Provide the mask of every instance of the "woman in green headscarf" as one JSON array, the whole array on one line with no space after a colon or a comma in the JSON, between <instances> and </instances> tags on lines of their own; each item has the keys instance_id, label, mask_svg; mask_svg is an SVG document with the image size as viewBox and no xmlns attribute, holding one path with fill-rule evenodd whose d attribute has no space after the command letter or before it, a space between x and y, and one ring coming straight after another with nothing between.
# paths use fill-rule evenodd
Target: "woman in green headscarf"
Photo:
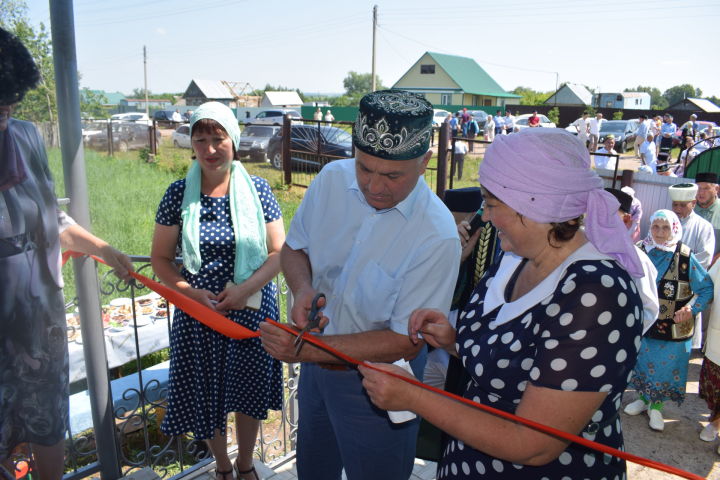
<instances>
[{"instance_id":1,"label":"woman in green headscarf","mask_svg":"<svg viewBox=\"0 0 720 480\"><path fill-rule=\"evenodd\" d=\"M239 128L237 120L229 108L217 102L208 102L197 109L191 119L191 142L195 158L186 178L170 184L158 208L151 258L154 271L165 284L254 331L265 318L279 319L276 290L272 280L280 271L279 255L285 236L280 209L267 181L248 174L238 159ZM252 463L252 454L260 420L267 418L267 409L280 410L282 405L282 366L262 349L259 339L237 340L231 339L203 325L181 310L176 309L171 334L171 357L168 409L161 428L166 434L177 435L190 431L198 438L206 440L216 460L216 479L233 480L233 467L239 479L258 479ZM238 453L234 466L229 460L226 443L227 414L234 411ZM178 247L182 253L183 265L180 270L174 263Z\"/></svg>"}]
</instances>

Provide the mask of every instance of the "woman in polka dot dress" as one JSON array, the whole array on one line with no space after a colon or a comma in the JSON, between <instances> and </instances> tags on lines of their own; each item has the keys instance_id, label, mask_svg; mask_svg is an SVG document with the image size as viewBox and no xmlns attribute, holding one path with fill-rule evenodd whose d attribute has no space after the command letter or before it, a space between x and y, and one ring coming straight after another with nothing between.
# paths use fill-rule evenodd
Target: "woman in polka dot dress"
<instances>
[{"instance_id":1,"label":"woman in polka dot dress","mask_svg":"<svg viewBox=\"0 0 720 480\"><path fill-rule=\"evenodd\" d=\"M640 394L640 398L624 407L625 414L634 415L647 411L651 429L659 431L665 430L662 410L665 401L674 400L679 406L684 399L692 342L692 327L695 316L704 310L713 297L713 284L707 272L697 260L688 247L682 244L682 225L676 214L669 210L658 210L650 218L650 230L645 240L640 244L657 269L657 282L660 305L659 318L643 337L639 355L631 383ZM685 335L678 335L673 339L673 325L676 331L686 325Z\"/></svg>"},{"instance_id":2,"label":"woman in polka dot dress","mask_svg":"<svg viewBox=\"0 0 720 480\"><path fill-rule=\"evenodd\" d=\"M589 153L574 136L557 129L527 129L515 135L496 138L479 169L485 204L483 217L497 228L504 256L482 279L458 319L457 332L447 321L444 312L424 309L414 311L410 321L410 336L417 340L419 332L427 342L460 358L470 378L463 397L622 450L623 439L618 410L641 342L642 303L633 277L642 276L642 266L617 214L617 201L602 189L602 181L590 169ZM439 479L483 478L512 479L625 479L625 461L570 443L459 403L360 366L367 391L376 405L389 410L412 410L450 434L437 470ZM387 370L400 371L392 366L384 366Z\"/></svg>"},{"instance_id":3,"label":"woman in polka dot dress","mask_svg":"<svg viewBox=\"0 0 720 480\"><path fill-rule=\"evenodd\" d=\"M227 316L235 322L254 331L265 317L277 319L276 288L272 281L279 271L279 253L285 237L280 209L265 179L249 176L240 163L235 161L240 134L237 121L227 107L214 101L198 107L191 120L191 140L196 159L185 178L170 185L158 208L152 251L152 263L155 273L166 285ZM206 440L216 460L218 480L233 480L233 468L239 479L256 479L252 457L260 420L267 418L267 409L282 409L282 366L264 351L258 339L234 340L210 329L177 308L172 323L170 379L167 413L161 427L166 434L175 435L191 432L198 438ZM234 411L238 451L237 459L233 467L228 456L226 442L227 414ZM183 268L179 271L174 262L178 247L182 250ZM250 306L258 291L262 293L259 305Z\"/></svg>"}]
</instances>

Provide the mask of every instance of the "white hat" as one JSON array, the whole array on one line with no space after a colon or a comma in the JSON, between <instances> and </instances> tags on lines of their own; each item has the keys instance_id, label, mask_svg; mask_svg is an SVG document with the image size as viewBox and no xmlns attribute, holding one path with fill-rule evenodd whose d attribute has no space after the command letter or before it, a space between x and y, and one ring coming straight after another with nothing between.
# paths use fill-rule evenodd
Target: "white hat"
<instances>
[{"instance_id":1,"label":"white hat","mask_svg":"<svg viewBox=\"0 0 720 480\"><path fill-rule=\"evenodd\" d=\"M687 202L695 200L698 189L697 184L687 183L680 184L669 186L669 195L672 201Z\"/></svg>"},{"instance_id":2,"label":"white hat","mask_svg":"<svg viewBox=\"0 0 720 480\"><path fill-rule=\"evenodd\" d=\"M621 192L622 191L633 197L635 197L635 191L632 187L628 186L625 186L621 188Z\"/></svg>"}]
</instances>

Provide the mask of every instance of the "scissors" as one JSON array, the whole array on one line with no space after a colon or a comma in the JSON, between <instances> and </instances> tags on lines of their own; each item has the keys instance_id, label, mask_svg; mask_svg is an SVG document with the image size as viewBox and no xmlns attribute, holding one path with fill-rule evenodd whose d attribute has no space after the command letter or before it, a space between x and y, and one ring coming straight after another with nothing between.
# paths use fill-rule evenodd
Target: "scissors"
<instances>
[{"instance_id":1,"label":"scissors","mask_svg":"<svg viewBox=\"0 0 720 480\"><path fill-rule=\"evenodd\" d=\"M326 296L322 293L317 293L313 299L311 304L311 308L308 314L308 321L305 327L300 330L294 342L295 347L295 356L298 356L305 341L306 340L302 337L308 332L319 327L321 317L320 314L321 307L318 306L318 303L321 298L325 300Z\"/></svg>"}]
</instances>

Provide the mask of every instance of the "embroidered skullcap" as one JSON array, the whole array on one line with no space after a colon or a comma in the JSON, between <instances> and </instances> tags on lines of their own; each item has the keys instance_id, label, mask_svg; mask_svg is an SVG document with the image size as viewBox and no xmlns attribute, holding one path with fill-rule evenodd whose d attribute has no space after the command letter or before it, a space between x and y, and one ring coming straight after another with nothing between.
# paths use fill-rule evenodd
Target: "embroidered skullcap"
<instances>
[{"instance_id":1,"label":"embroidered skullcap","mask_svg":"<svg viewBox=\"0 0 720 480\"><path fill-rule=\"evenodd\" d=\"M698 173L696 176L695 181L696 183L703 182L717 184L718 182L718 176L716 173L712 172L704 172L702 173Z\"/></svg>"},{"instance_id":2,"label":"embroidered skullcap","mask_svg":"<svg viewBox=\"0 0 720 480\"><path fill-rule=\"evenodd\" d=\"M695 200L698 189L697 184L687 183L680 184L669 186L669 195L672 201L687 202Z\"/></svg>"},{"instance_id":3,"label":"embroidered skullcap","mask_svg":"<svg viewBox=\"0 0 720 480\"><path fill-rule=\"evenodd\" d=\"M190 122L190 132L192 132L193 127L196 122L205 118L213 120L221 125L231 139L236 150L239 150L240 132L238 121L231 109L222 103L213 101L204 103L197 108L191 117Z\"/></svg>"},{"instance_id":4,"label":"embroidered skullcap","mask_svg":"<svg viewBox=\"0 0 720 480\"><path fill-rule=\"evenodd\" d=\"M432 134L433 106L425 99L415 94L400 90L382 90L369 93L361 99L358 113L353 132L353 142L356 148L372 156L390 160L407 160L420 157L428 151Z\"/></svg>"},{"instance_id":5,"label":"embroidered skullcap","mask_svg":"<svg viewBox=\"0 0 720 480\"><path fill-rule=\"evenodd\" d=\"M589 241L601 252L615 259L635 278L642 276L642 267L636 251L627 234L627 229L617 214L619 203L612 195L603 189L603 181L590 167L590 156L584 144L575 136L563 129L553 128L529 128L512 135L498 136L488 148L479 170L479 182L490 192L514 210L534 221L541 223L564 222L585 215L585 233Z\"/></svg>"},{"instance_id":6,"label":"embroidered skullcap","mask_svg":"<svg viewBox=\"0 0 720 480\"><path fill-rule=\"evenodd\" d=\"M632 204L633 197L627 193L621 190L617 189L609 188L604 189L616 197L620 205L619 209L624 212L629 214Z\"/></svg>"},{"instance_id":7,"label":"embroidered skullcap","mask_svg":"<svg viewBox=\"0 0 720 480\"><path fill-rule=\"evenodd\" d=\"M450 212L474 212L480 209L482 202L482 190L478 187L466 187L468 188L451 189L445 190L444 197L444 202Z\"/></svg>"},{"instance_id":8,"label":"embroidered skullcap","mask_svg":"<svg viewBox=\"0 0 720 480\"><path fill-rule=\"evenodd\" d=\"M635 191L632 187L628 186L625 186L621 188L621 192L622 191L626 193L632 197L635 197Z\"/></svg>"},{"instance_id":9,"label":"embroidered skullcap","mask_svg":"<svg viewBox=\"0 0 720 480\"><path fill-rule=\"evenodd\" d=\"M656 166L656 169L657 173L662 173L666 172L670 170L670 164L668 163L661 163Z\"/></svg>"},{"instance_id":10,"label":"embroidered skullcap","mask_svg":"<svg viewBox=\"0 0 720 480\"><path fill-rule=\"evenodd\" d=\"M13 35L0 27L0 105L9 105L20 102L27 91L33 89L40 80L40 73L31 55L25 46Z\"/></svg>"}]
</instances>

